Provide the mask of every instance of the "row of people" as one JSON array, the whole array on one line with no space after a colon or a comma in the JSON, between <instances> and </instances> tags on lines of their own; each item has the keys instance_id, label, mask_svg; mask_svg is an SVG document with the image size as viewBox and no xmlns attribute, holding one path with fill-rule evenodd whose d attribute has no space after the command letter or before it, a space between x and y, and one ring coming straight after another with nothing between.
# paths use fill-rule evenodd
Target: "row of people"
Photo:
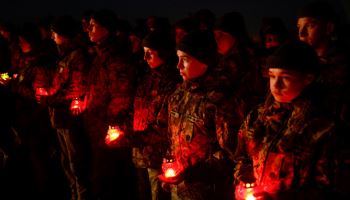
<instances>
[{"instance_id":1,"label":"row of people","mask_svg":"<svg viewBox=\"0 0 350 200\"><path fill-rule=\"evenodd\" d=\"M39 155L38 146L57 139L62 164L71 192L70 199L107 199L116 198L126 194L130 198L153 199L206 199L245 199L249 190L265 198L282 199L293 198L330 198L334 195L344 196L349 192L341 186L346 183L346 156L347 98L346 93L348 74L346 55L331 39L334 28L333 14L324 15L329 11L328 7L312 4L300 12L298 17L299 39L309 44L291 40L272 51L270 56L263 60L256 59L251 44L248 39L243 19L238 12L229 13L217 20L211 30L193 30L176 39L176 46L169 31L162 29L151 30L142 40L143 58L150 68L141 77L139 67L123 34L117 32L115 13L108 11L96 11L90 17L87 32L93 47L75 38L79 35L76 22L70 17L59 17L51 24L52 38L58 48L57 58L49 50L40 46L40 33L32 26L28 25L19 33L20 57L2 81L5 93L15 100L8 132L19 134L33 157L42 156L36 159L31 159L33 167L39 165L35 172L39 174L45 167L47 155ZM269 76L270 91L261 76ZM169 169L173 170L171 175L163 173ZM43 147L40 151L49 152L49 148ZM58 137L48 139L53 132ZM232 187L234 178L236 187L235 192ZM259 102L265 103L253 110ZM327 97L318 96L322 91ZM271 94L264 100L266 92ZM39 180L43 186L46 180Z\"/></svg>"}]
</instances>

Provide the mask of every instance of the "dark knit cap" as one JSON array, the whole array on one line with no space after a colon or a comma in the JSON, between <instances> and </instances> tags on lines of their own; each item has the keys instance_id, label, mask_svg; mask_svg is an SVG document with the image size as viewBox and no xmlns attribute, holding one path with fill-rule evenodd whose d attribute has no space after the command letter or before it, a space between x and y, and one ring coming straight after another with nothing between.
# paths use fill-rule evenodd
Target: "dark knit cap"
<instances>
[{"instance_id":1,"label":"dark knit cap","mask_svg":"<svg viewBox=\"0 0 350 200\"><path fill-rule=\"evenodd\" d=\"M103 9L105 10L100 10L95 12L91 17L91 19L94 19L97 23L105 28L111 33L115 33L117 29L118 22L118 18L114 11L113 10Z\"/></svg>"},{"instance_id":2,"label":"dark knit cap","mask_svg":"<svg viewBox=\"0 0 350 200\"><path fill-rule=\"evenodd\" d=\"M4 21L0 22L0 30L2 30L8 32L13 32L17 31L16 28L16 26L12 23L8 21L6 21L2 22Z\"/></svg>"},{"instance_id":3,"label":"dark knit cap","mask_svg":"<svg viewBox=\"0 0 350 200\"><path fill-rule=\"evenodd\" d=\"M291 41L283 44L277 49L276 49L274 53L267 58L267 68L275 68L291 70L300 72L305 73L310 73L314 74L318 73L319 69L319 63L317 55L314 49L307 44L299 41Z\"/></svg>"},{"instance_id":4,"label":"dark knit cap","mask_svg":"<svg viewBox=\"0 0 350 200\"><path fill-rule=\"evenodd\" d=\"M226 32L235 37L241 38L245 38L248 35L244 18L239 12L230 12L225 14L216 21L214 28L214 30L220 30L224 32Z\"/></svg>"},{"instance_id":5,"label":"dark knit cap","mask_svg":"<svg viewBox=\"0 0 350 200\"><path fill-rule=\"evenodd\" d=\"M148 30L146 23L146 20L144 19L137 19L135 23L135 26L132 28L131 33L132 34L136 36L141 39L145 37L146 34L147 36Z\"/></svg>"},{"instance_id":6,"label":"dark knit cap","mask_svg":"<svg viewBox=\"0 0 350 200\"><path fill-rule=\"evenodd\" d=\"M147 47L157 51L167 51L174 50L175 46L174 38L168 33L166 32L158 31L154 31L149 33L143 38L142 45L143 47Z\"/></svg>"},{"instance_id":7,"label":"dark knit cap","mask_svg":"<svg viewBox=\"0 0 350 200\"><path fill-rule=\"evenodd\" d=\"M41 39L41 35L39 27L36 24L32 23L26 23L22 25L18 32L18 36L21 37L31 45L34 46L39 46L42 40Z\"/></svg>"},{"instance_id":8,"label":"dark knit cap","mask_svg":"<svg viewBox=\"0 0 350 200\"><path fill-rule=\"evenodd\" d=\"M36 23L39 27L39 28L43 28L47 30L50 30L52 22L54 19L54 17L50 15L45 16L37 17L35 21Z\"/></svg>"},{"instance_id":9,"label":"dark knit cap","mask_svg":"<svg viewBox=\"0 0 350 200\"><path fill-rule=\"evenodd\" d=\"M194 31L196 31L200 29L200 24L198 19L193 17L189 17L181 19L174 24L175 28L179 28L184 30L188 33Z\"/></svg>"},{"instance_id":10,"label":"dark knit cap","mask_svg":"<svg viewBox=\"0 0 350 200\"><path fill-rule=\"evenodd\" d=\"M77 21L71 16L65 15L67 16L61 16L54 19L51 25L51 29L56 33L64 37L69 38L74 38L77 34L79 30L79 25Z\"/></svg>"},{"instance_id":11,"label":"dark knit cap","mask_svg":"<svg viewBox=\"0 0 350 200\"><path fill-rule=\"evenodd\" d=\"M164 17L156 16L149 16L147 19L146 23L150 31L154 31L170 32L171 30L171 25L168 18Z\"/></svg>"},{"instance_id":12,"label":"dark knit cap","mask_svg":"<svg viewBox=\"0 0 350 200\"><path fill-rule=\"evenodd\" d=\"M205 9L200 9L194 13L193 17L199 20L200 24L205 24L207 27L206 31L207 30L212 30L213 27L216 19L216 17L215 15L211 10L207 9L203 8Z\"/></svg>"},{"instance_id":13,"label":"dark knit cap","mask_svg":"<svg viewBox=\"0 0 350 200\"><path fill-rule=\"evenodd\" d=\"M93 15L94 11L95 10L92 10L88 9L90 10L85 10L82 15L82 19L89 21L90 20L92 15Z\"/></svg>"},{"instance_id":14,"label":"dark knit cap","mask_svg":"<svg viewBox=\"0 0 350 200\"><path fill-rule=\"evenodd\" d=\"M183 51L184 52L192 56L197 59L201 62L206 64L209 66L211 66L217 57L217 44L214 35L211 31L195 31L193 32L188 34L184 36L185 37L181 40L177 46L177 50Z\"/></svg>"},{"instance_id":15,"label":"dark knit cap","mask_svg":"<svg viewBox=\"0 0 350 200\"><path fill-rule=\"evenodd\" d=\"M262 23L260 29L260 34L261 36L265 36L267 34L272 34L284 37L287 37L288 33L288 31L284 23L281 18L275 17L266 17L262 19Z\"/></svg>"},{"instance_id":16,"label":"dark knit cap","mask_svg":"<svg viewBox=\"0 0 350 200\"><path fill-rule=\"evenodd\" d=\"M330 21L335 22L337 19L337 15L335 11L331 5L327 2L321 1L315 1L317 2L312 2L306 5L299 10L297 14L298 18L305 17L310 17L315 18L319 20L326 21Z\"/></svg>"}]
</instances>

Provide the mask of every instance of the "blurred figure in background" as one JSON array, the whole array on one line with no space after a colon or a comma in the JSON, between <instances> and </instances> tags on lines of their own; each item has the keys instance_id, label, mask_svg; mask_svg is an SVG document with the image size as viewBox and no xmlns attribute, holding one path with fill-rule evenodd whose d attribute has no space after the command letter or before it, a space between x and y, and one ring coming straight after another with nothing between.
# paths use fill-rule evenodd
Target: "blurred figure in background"
<instances>
[{"instance_id":1,"label":"blurred figure in background","mask_svg":"<svg viewBox=\"0 0 350 200\"><path fill-rule=\"evenodd\" d=\"M117 128L124 134L130 134L132 131L132 109L134 93L135 93L136 70L131 60L131 48L124 48L124 42L119 40L116 35L117 29L117 15L111 10L99 10L92 15L90 20L89 37L91 41L95 44L96 53L93 59L87 82L87 92L85 96L86 108L84 115L84 122L86 130L90 138L92 150L92 170L91 175L93 190L93 197L96 199L115 199L124 196L133 199L135 195L135 187L134 182L135 178L134 169L131 158L131 149L127 147L123 148L116 148L105 139L108 135L109 126Z\"/></svg>"},{"instance_id":2,"label":"blurred figure in background","mask_svg":"<svg viewBox=\"0 0 350 200\"><path fill-rule=\"evenodd\" d=\"M134 116L133 125L134 133L131 139L133 146L133 160L137 170L138 179L137 182L139 199L170 199L170 195L164 192L158 179L158 175L162 174L161 167L163 159L169 144L167 133L167 101L169 96L176 88L177 83L179 83L181 79L176 68L177 58L175 52L175 42L172 36L168 33L154 31L147 34L142 43L145 52L144 57L150 69L140 81L138 85L134 101Z\"/></svg>"}]
</instances>

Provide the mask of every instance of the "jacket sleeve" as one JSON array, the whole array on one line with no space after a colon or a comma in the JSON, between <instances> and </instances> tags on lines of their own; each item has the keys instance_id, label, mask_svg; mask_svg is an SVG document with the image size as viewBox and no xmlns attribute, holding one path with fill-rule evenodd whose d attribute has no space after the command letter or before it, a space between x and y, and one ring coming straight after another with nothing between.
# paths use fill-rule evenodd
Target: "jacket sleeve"
<instances>
[{"instance_id":1,"label":"jacket sleeve","mask_svg":"<svg viewBox=\"0 0 350 200\"><path fill-rule=\"evenodd\" d=\"M237 145L234 156L235 168L234 177L236 182L241 182L239 181L248 182L253 182L255 181L253 169L253 163L248 151L247 146L247 136L246 138L252 119L252 111L246 118L242 125L241 126L238 132L237 141Z\"/></svg>"},{"instance_id":2,"label":"jacket sleeve","mask_svg":"<svg viewBox=\"0 0 350 200\"><path fill-rule=\"evenodd\" d=\"M293 189L278 194L277 198L289 200L290 199L299 199L303 200L310 199L317 199L321 200L332 199L340 199L332 193L333 180L334 178L334 160L335 139L334 129L331 125L319 131L318 134L315 134L312 139L317 139L317 144L315 147L315 153L311 161L312 166L311 171L311 177L304 182L297 190ZM318 125L321 126L322 123Z\"/></svg>"},{"instance_id":3,"label":"jacket sleeve","mask_svg":"<svg viewBox=\"0 0 350 200\"><path fill-rule=\"evenodd\" d=\"M241 124L243 120L243 104L241 104L239 99L233 99L228 100L230 101L222 102L217 106L217 110L215 115L216 133L217 139L220 146L225 152L232 162L233 156L237 143L237 135L238 129Z\"/></svg>"},{"instance_id":4,"label":"jacket sleeve","mask_svg":"<svg viewBox=\"0 0 350 200\"><path fill-rule=\"evenodd\" d=\"M42 66L34 66L26 72L23 76L25 76L24 80L20 82L16 82L16 93L17 93L21 96L28 99L35 100L35 92L36 88L43 87L47 87L49 82L49 76L47 70Z\"/></svg>"},{"instance_id":5,"label":"jacket sleeve","mask_svg":"<svg viewBox=\"0 0 350 200\"><path fill-rule=\"evenodd\" d=\"M60 61L58 68L54 76L52 85L49 91L50 95L55 95L55 102L69 101L74 98L79 97L83 95L85 91L84 80L84 75L83 71L86 67L87 63L85 56L81 50L76 50L71 53L69 58L64 61Z\"/></svg>"},{"instance_id":6,"label":"jacket sleeve","mask_svg":"<svg viewBox=\"0 0 350 200\"><path fill-rule=\"evenodd\" d=\"M108 87L108 91L110 95L110 100L107 107L107 120L109 124L115 124L121 126L126 126L130 128L132 127L131 124L132 119L131 112L133 104L133 98L135 90L135 85L134 81L136 77L135 76L135 71L134 66L127 62L128 61L123 59L115 58L110 60L109 64L107 65Z\"/></svg>"},{"instance_id":7,"label":"jacket sleeve","mask_svg":"<svg viewBox=\"0 0 350 200\"><path fill-rule=\"evenodd\" d=\"M334 170L335 174L334 183L334 191L335 195L334 199L349 199L350 197L349 184L350 186L350 148L349 144L350 138L350 134L348 134L350 130L348 125L340 125L342 126L338 126L336 144L334 155L335 155L335 166Z\"/></svg>"},{"instance_id":8,"label":"jacket sleeve","mask_svg":"<svg viewBox=\"0 0 350 200\"><path fill-rule=\"evenodd\" d=\"M33 80L32 86L35 92L36 87L37 88L46 88L48 87L50 83L50 79L51 75L49 71L49 70L43 68L45 67L37 67L35 71L34 82Z\"/></svg>"},{"instance_id":9,"label":"jacket sleeve","mask_svg":"<svg viewBox=\"0 0 350 200\"><path fill-rule=\"evenodd\" d=\"M80 50L77 51L73 53L70 63L72 71L70 75L71 76L69 86L66 97L69 100L74 98L81 97L85 92L85 87L86 87L85 83L84 70L86 70L87 66L87 59L84 53Z\"/></svg>"},{"instance_id":10,"label":"jacket sleeve","mask_svg":"<svg viewBox=\"0 0 350 200\"><path fill-rule=\"evenodd\" d=\"M163 98L163 102L159 111L157 114L156 119L153 123L149 124L147 128L143 131L138 132L137 130L134 134L133 133L131 139L134 141L133 146L144 146L157 144L164 143L162 144L167 144L169 143L168 128L168 112L167 107L168 109L167 103L168 95L164 97Z\"/></svg>"}]
</instances>

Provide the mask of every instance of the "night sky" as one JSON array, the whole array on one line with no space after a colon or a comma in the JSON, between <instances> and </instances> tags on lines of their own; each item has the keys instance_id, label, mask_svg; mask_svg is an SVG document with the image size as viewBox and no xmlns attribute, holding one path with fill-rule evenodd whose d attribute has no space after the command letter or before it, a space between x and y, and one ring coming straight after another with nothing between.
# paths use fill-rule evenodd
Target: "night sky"
<instances>
[{"instance_id":1,"label":"night sky","mask_svg":"<svg viewBox=\"0 0 350 200\"><path fill-rule=\"evenodd\" d=\"M218 17L226 12L235 11L241 12L245 18L249 30L252 34L257 31L263 16L277 16L282 18L288 27L293 27L295 23L295 15L298 8L311 0L1 0L0 7L0 20L9 20L17 23L32 20L36 16L51 15L56 16L58 15L69 14L79 18L83 12L88 9L99 9L108 8L112 9L122 18L128 19L132 24L136 18L144 18L150 15L157 15L167 17L173 22L196 11L201 8L206 8L212 10ZM350 21L350 0L328 0L338 11L346 22Z\"/></svg>"}]
</instances>

